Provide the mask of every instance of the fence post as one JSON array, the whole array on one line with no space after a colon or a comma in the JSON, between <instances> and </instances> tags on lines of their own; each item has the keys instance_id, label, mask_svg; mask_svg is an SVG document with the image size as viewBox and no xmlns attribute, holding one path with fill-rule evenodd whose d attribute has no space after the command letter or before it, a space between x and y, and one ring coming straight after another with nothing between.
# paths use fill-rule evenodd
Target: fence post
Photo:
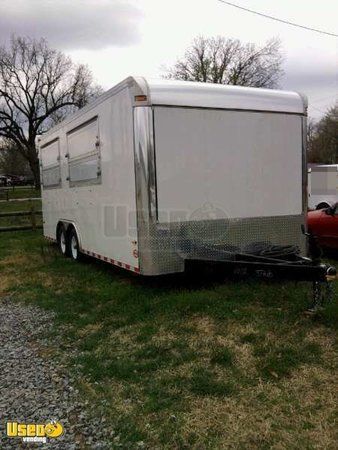
<instances>
[{"instance_id":1,"label":"fence post","mask_svg":"<svg viewBox=\"0 0 338 450\"><path fill-rule=\"evenodd\" d=\"M31 220L32 230L35 230L36 228L36 218L34 205L33 203L30 209L31 213Z\"/></svg>"}]
</instances>

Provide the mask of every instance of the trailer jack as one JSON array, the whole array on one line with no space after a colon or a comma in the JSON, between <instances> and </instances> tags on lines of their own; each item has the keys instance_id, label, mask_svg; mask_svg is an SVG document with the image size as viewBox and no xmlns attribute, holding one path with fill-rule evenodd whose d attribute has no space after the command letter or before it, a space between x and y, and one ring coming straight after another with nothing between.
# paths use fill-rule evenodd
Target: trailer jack
<instances>
[{"instance_id":1,"label":"trailer jack","mask_svg":"<svg viewBox=\"0 0 338 450\"><path fill-rule=\"evenodd\" d=\"M324 308L326 304L332 303L334 296L334 289L333 280L335 279L335 275L330 275L328 274L325 281L313 281L313 296L311 306L307 309L307 313L312 314L316 313ZM333 267L329 267L328 271L332 271Z\"/></svg>"},{"instance_id":2,"label":"trailer jack","mask_svg":"<svg viewBox=\"0 0 338 450\"><path fill-rule=\"evenodd\" d=\"M307 311L309 314L313 314L322 309L328 304L332 302L334 295L334 288L333 281L336 277L337 270L332 266L328 266L326 271L325 280L313 280L313 294L312 303ZM305 231L305 227L302 225L302 232L306 237L308 241L308 245L309 253L314 264L319 264L322 256L322 251L318 243L318 237L310 233Z\"/></svg>"}]
</instances>

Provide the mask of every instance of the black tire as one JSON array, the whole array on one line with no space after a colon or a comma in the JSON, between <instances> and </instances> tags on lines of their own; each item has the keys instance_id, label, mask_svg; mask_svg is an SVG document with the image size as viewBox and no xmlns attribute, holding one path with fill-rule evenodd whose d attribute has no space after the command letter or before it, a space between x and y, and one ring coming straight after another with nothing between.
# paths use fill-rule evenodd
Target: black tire
<instances>
[{"instance_id":1,"label":"black tire","mask_svg":"<svg viewBox=\"0 0 338 450\"><path fill-rule=\"evenodd\" d=\"M66 230L64 226L65 225L60 225L57 230L57 244L60 252L63 256L67 256L69 255L68 248L68 242Z\"/></svg>"},{"instance_id":2,"label":"black tire","mask_svg":"<svg viewBox=\"0 0 338 450\"><path fill-rule=\"evenodd\" d=\"M71 258L75 261L77 261L81 260L83 255L82 254L80 250L79 242L77 234L74 228L72 228L69 233L68 238L68 244L69 254Z\"/></svg>"}]
</instances>

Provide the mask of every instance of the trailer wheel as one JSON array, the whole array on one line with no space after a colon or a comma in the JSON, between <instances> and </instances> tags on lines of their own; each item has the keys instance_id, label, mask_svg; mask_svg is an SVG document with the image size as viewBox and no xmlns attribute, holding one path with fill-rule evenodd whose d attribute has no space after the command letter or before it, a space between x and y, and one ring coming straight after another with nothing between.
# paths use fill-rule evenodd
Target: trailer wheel
<instances>
[{"instance_id":1,"label":"trailer wheel","mask_svg":"<svg viewBox=\"0 0 338 450\"><path fill-rule=\"evenodd\" d=\"M63 256L68 256L68 252L67 237L66 230L64 226L62 225L58 227L57 236L57 243L60 251Z\"/></svg>"},{"instance_id":2,"label":"trailer wheel","mask_svg":"<svg viewBox=\"0 0 338 450\"><path fill-rule=\"evenodd\" d=\"M68 240L69 244L69 252L71 257L74 261L78 261L80 260L82 255L80 251L79 242L77 235L77 234L74 228L73 227L70 231Z\"/></svg>"}]
</instances>

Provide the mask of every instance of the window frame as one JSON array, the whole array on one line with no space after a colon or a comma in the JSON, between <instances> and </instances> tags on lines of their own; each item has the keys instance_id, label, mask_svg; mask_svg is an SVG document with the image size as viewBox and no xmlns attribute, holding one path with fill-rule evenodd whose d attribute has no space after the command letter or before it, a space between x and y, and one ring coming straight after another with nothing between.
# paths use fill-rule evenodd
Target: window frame
<instances>
[{"instance_id":1,"label":"window frame","mask_svg":"<svg viewBox=\"0 0 338 450\"><path fill-rule=\"evenodd\" d=\"M41 178L41 184L44 190L49 189L56 189L62 187L61 164L60 140L61 138L57 137L44 144L40 148L40 156ZM51 164L44 166L43 157L43 152L45 148L57 142L57 155L56 162ZM51 184L45 184L44 179L44 172L53 170L58 168L58 173L59 175L57 183Z\"/></svg>"},{"instance_id":2,"label":"window frame","mask_svg":"<svg viewBox=\"0 0 338 450\"><path fill-rule=\"evenodd\" d=\"M94 185L102 183L101 164L101 148L100 143L99 120L99 116L95 114L95 116L78 125L70 130L66 134L67 148L67 152L66 156L68 160L68 174L67 179L70 188L77 187ZM96 133L94 145L94 149L86 152L82 154L71 157L69 142L69 138L72 134L84 129L89 125L96 122ZM78 180L71 179L71 169L75 166L85 163L91 160L96 160L97 167L96 170L96 178L86 178Z\"/></svg>"}]
</instances>

